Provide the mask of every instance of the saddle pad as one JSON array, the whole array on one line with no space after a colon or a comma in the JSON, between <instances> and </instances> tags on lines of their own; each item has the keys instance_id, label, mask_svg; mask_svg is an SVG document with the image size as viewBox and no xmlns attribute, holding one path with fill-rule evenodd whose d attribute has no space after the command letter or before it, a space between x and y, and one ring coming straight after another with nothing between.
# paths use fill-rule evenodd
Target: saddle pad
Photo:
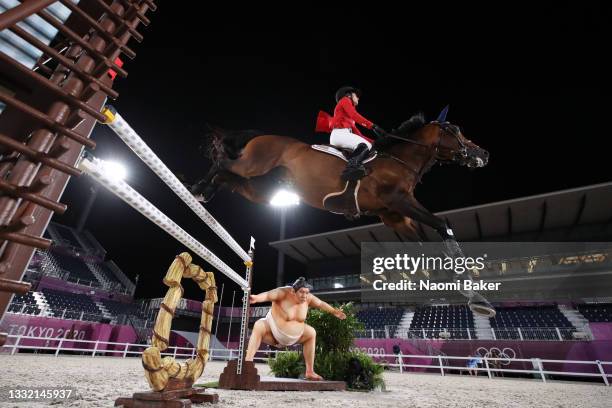
<instances>
[{"instance_id":1,"label":"saddle pad","mask_svg":"<svg viewBox=\"0 0 612 408\"><path fill-rule=\"evenodd\" d=\"M342 151L330 145L311 145L311 148L315 150L335 156L341 159L346 162L347 160ZM373 160L377 157L377 152L373 152L368 158L363 161L364 164L369 162Z\"/></svg>"}]
</instances>

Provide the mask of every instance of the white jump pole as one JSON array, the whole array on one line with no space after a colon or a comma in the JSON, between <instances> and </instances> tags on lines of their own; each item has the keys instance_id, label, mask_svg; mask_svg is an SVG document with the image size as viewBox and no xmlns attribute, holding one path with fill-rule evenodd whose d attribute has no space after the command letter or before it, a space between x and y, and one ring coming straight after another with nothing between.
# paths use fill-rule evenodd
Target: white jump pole
<instances>
[{"instance_id":1,"label":"white jump pole","mask_svg":"<svg viewBox=\"0 0 612 408\"><path fill-rule=\"evenodd\" d=\"M111 178L101 167L98 162L87 159L83 159L79 164L79 168L90 176L162 229L206 261L219 271L231 279L243 288L243 290L248 290L249 286L248 282L226 264L202 244L184 230L125 182L122 180ZM213 217L210 218L216 223Z\"/></svg>"},{"instance_id":2,"label":"white jump pole","mask_svg":"<svg viewBox=\"0 0 612 408\"><path fill-rule=\"evenodd\" d=\"M141 160L166 183L178 197L186 204L237 254L245 261L252 261L249 256L226 230L216 220L187 189L159 158L147 145L143 140L125 120L121 116L114 108L107 106L102 112L107 118L106 124L116 133L127 146L131 148Z\"/></svg>"}]
</instances>

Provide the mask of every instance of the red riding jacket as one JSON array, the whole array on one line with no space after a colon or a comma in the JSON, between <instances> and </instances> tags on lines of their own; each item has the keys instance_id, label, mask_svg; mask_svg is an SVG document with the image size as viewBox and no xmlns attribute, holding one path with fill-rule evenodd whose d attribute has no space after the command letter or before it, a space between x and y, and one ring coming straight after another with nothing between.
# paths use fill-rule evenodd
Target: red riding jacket
<instances>
[{"instance_id":1,"label":"red riding jacket","mask_svg":"<svg viewBox=\"0 0 612 408\"><path fill-rule=\"evenodd\" d=\"M353 133L370 140L370 139L363 136L356 126L357 124L371 130L373 123L359 114L356 110L348 95L339 101L335 108L333 117L326 113L327 112L320 111L317 118L316 131L319 132L330 132L334 129L350 128Z\"/></svg>"}]
</instances>

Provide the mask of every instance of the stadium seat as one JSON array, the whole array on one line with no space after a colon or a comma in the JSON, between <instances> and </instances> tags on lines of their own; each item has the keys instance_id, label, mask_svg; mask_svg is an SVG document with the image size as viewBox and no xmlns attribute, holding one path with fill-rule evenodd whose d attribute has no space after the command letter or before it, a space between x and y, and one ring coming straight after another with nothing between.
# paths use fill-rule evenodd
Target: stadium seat
<instances>
[{"instance_id":1,"label":"stadium seat","mask_svg":"<svg viewBox=\"0 0 612 408\"><path fill-rule=\"evenodd\" d=\"M94 321L100 321L102 318L102 313L92 299L88 296L84 294L80 294L65 292L44 288L42 290L51 311L55 316L61 318Z\"/></svg>"},{"instance_id":2,"label":"stadium seat","mask_svg":"<svg viewBox=\"0 0 612 408\"><path fill-rule=\"evenodd\" d=\"M578 311L590 322L612 322L612 303L596 303L594 304L585 304L577 306Z\"/></svg>"},{"instance_id":3,"label":"stadium seat","mask_svg":"<svg viewBox=\"0 0 612 408\"><path fill-rule=\"evenodd\" d=\"M440 338L440 332L447 331L450 333L450 339L465 339L476 338L474 326L474 321L472 313L466 305L443 305L439 306L426 306L417 308L414 315L409 329L418 335L420 331L425 333L426 338Z\"/></svg>"}]
</instances>

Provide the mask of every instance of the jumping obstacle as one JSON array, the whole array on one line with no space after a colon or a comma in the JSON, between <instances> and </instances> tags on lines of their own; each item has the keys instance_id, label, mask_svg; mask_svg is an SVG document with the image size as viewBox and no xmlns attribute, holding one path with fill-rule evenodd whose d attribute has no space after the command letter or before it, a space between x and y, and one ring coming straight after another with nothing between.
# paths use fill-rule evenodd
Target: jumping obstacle
<instances>
[{"instance_id":1,"label":"jumping obstacle","mask_svg":"<svg viewBox=\"0 0 612 408\"><path fill-rule=\"evenodd\" d=\"M163 182L201 219L238 255L246 262L252 260L249 256L234 239L195 198L182 183L147 145L144 141L135 131L112 106L106 106L102 113L104 114L107 119L105 123Z\"/></svg>"},{"instance_id":2,"label":"jumping obstacle","mask_svg":"<svg viewBox=\"0 0 612 408\"><path fill-rule=\"evenodd\" d=\"M147 200L123 181L109 177L95 160L83 159L78 167L88 174L124 201L208 262L243 288L243 300L238 359L229 362L220 379L220 388L233 389L289 390L302 391L331 390L345 390L345 382L317 381L275 378L261 378L252 362L245 362L245 350L249 316L249 298L251 287L255 239L251 238L248 254L243 250L229 234L194 197L114 108L108 106L102 111L106 119L105 124L109 126L125 144L133 150L136 154L178 197L242 258L246 267L246 276L243 278L165 215ZM241 384L249 384L250 388L243 388Z\"/></svg>"},{"instance_id":3,"label":"jumping obstacle","mask_svg":"<svg viewBox=\"0 0 612 408\"><path fill-rule=\"evenodd\" d=\"M131 408L148 407L159 408L182 407L190 407L192 402L218 402L217 394L209 394L192 388L193 382L200 376L209 357L208 350L213 315L212 311L217 298L214 277L211 272L203 272L201 268L191 264L191 256L185 253L176 258L164 279L164 283L170 287L158 314L151 346L143 353L143 365L146 377L153 391L135 394L130 398L119 398L114 405ZM124 181L110 176L103 168L100 160L93 158L83 158L77 166L92 178L218 270L239 285L244 291L243 302L248 305L251 282L243 278L202 244L184 230ZM245 252L229 234L193 196L158 157L114 109L107 108L103 111L105 122L160 178L201 219L243 260L247 270L246 277L250 276L253 264L254 244L255 240L251 237L249 254ZM168 347L171 319L174 315L175 308L183 293L183 289L180 283L182 277L192 278L206 291L196 357L182 366L167 357L162 359L160 353ZM244 350L244 336L247 328L242 327L241 332L241 350ZM248 310L243 312L243 323L249 321L244 315Z\"/></svg>"},{"instance_id":4,"label":"jumping obstacle","mask_svg":"<svg viewBox=\"0 0 612 408\"><path fill-rule=\"evenodd\" d=\"M159 309L151 340L152 346L147 348L142 354L142 364L145 370L145 377L153 391L136 393L130 398L118 398L113 405L128 408L148 407L153 408L190 407L192 402L196 403L207 402L214 403L218 402L218 395L206 392L204 388L197 389L193 388L193 384L202 374L209 357L209 349L214 306L218 299L216 289L214 274L210 272L204 272L200 266L191 263L192 257L187 253L182 253L176 257L167 272L163 282L169 288ZM184 365L177 363L173 357L161 357L161 353L168 348L172 320L177 306L184 292L181 282L182 278L191 278L205 293L205 298L202 304L201 320L195 358L187 360Z\"/></svg>"},{"instance_id":5,"label":"jumping obstacle","mask_svg":"<svg viewBox=\"0 0 612 408\"><path fill-rule=\"evenodd\" d=\"M150 202L131 187L125 181L110 177L102 167L100 163L95 160L83 159L79 164L79 168L114 194L188 248L204 259L219 271L227 276L243 288L248 287L248 282L192 236L185 231Z\"/></svg>"}]
</instances>

